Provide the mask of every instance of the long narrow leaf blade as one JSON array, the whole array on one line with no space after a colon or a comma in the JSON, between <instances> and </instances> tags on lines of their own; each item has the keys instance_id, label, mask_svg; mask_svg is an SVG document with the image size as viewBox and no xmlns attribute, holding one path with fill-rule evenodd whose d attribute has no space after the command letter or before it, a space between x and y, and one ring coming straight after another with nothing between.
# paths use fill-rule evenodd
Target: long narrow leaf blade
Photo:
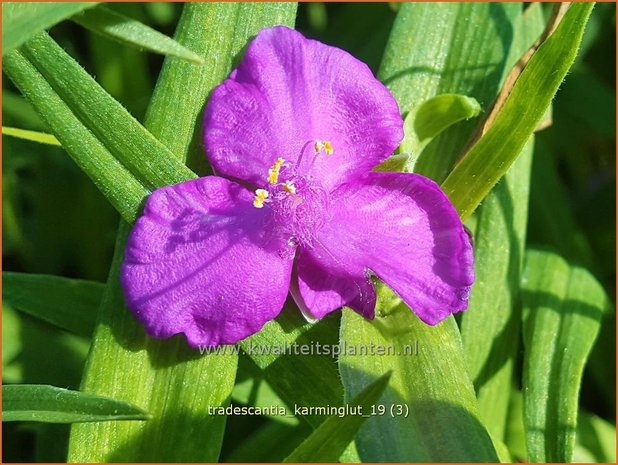
<instances>
[{"instance_id":1,"label":"long narrow leaf blade","mask_svg":"<svg viewBox=\"0 0 618 465\"><path fill-rule=\"evenodd\" d=\"M61 146L61 144L56 137L50 134L39 132L10 127L2 126L2 135L9 136L43 144L55 146Z\"/></svg>"},{"instance_id":2,"label":"long narrow leaf blade","mask_svg":"<svg viewBox=\"0 0 618 465\"><path fill-rule=\"evenodd\" d=\"M8 52L21 45L34 35L39 32L50 27L59 22L83 10L96 6L98 2L57 2L53 3L33 2L8 2L3 4L2 9L2 51L3 55Z\"/></svg>"},{"instance_id":3,"label":"long narrow leaf blade","mask_svg":"<svg viewBox=\"0 0 618 465\"><path fill-rule=\"evenodd\" d=\"M13 51L3 57L3 70L34 106L66 150L76 163L93 181L110 202L127 221L134 220L143 201L149 192L115 157L109 150L78 118L30 62L18 51Z\"/></svg>"},{"instance_id":4,"label":"long narrow leaf blade","mask_svg":"<svg viewBox=\"0 0 618 465\"><path fill-rule=\"evenodd\" d=\"M364 389L342 409L344 413L329 417L283 461L288 463L327 462L336 462L349 444L354 438L358 430L371 414L387 386L390 378L390 372L379 378Z\"/></svg>"},{"instance_id":5,"label":"long narrow leaf blade","mask_svg":"<svg viewBox=\"0 0 618 465\"><path fill-rule=\"evenodd\" d=\"M276 353L266 353L264 349L283 346L310 346L317 343L332 346L336 344L338 336L337 321L330 318L313 325L307 324L294 306L287 306L279 317L266 325L259 333L240 343L242 348L262 371L265 378L278 395L291 407L295 405L306 407L325 404L339 407L343 402L343 389L333 356L324 354L308 357L299 353L291 353L280 356ZM321 415L310 414L300 417L315 428L324 420ZM316 382L320 385L320 389L315 389Z\"/></svg>"},{"instance_id":6,"label":"long narrow leaf blade","mask_svg":"<svg viewBox=\"0 0 618 465\"><path fill-rule=\"evenodd\" d=\"M13 308L45 321L56 326L87 338L91 337L95 326L96 316L103 295L104 285L96 282L65 278L56 276L9 272L2 272L2 300Z\"/></svg>"},{"instance_id":7,"label":"long narrow leaf blade","mask_svg":"<svg viewBox=\"0 0 618 465\"><path fill-rule=\"evenodd\" d=\"M150 417L140 409L128 403L88 393L69 390L47 385L2 385L2 421L29 421L57 423L93 422L104 421L133 420L146 420Z\"/></svg>"},{"instance_id":8,"label":"long narrow leaf blade","mask_svg":"<svg viewBox=\"0 0 618 465\"><path fill-rule=\"evenodd\" d=\"M531 139L506 175L493 189L477 212L474 239L475 270L476 280L472 290L468 310L461 315L460 325L465 353L469 371L474 383L479 405L479 413L495 443L505 440L508 410L519 347L521 328L521 314L518 298L524 257L527 226L529 189L533 144ZM540 3L528 7L518 23L512 53L520 57L540 35L545 25Z\"/></svg>"},{"instance_id":9,"label":"long narrow leaf blade","mask_svg":"<svg viewBox=\"0 0 618 465\"><path fill-rule=\"evenodd\" d=\"M347 347L382 347L385 354L354 354L347 350L340 357L340 369L347 398L354 396L374 377L390 369L393 374L382 403L388 406L407 406L410 414L392 417L388 415L371 417L359 433L356 442L362 461L377 462L417 462L498 461L488 434L478 417L474 391L465 369L465 362L457 328L453 319L448 319L439 325L428 328L384 285L379 290L380 299L376 319L371 323L348 309L343 314L341 342Z\"/></svg>"},{"instance_id":10,"label":"long narrow leaf blade","mask_svg":"<svg viewBox=\"0 0 618 465\"><path fill-rule=\"evenodd\" d=\"M610 305L603 288L590 273L579 267L570 265L559 256L547 251L529 250L526 255L526 265L523 278L524 336L525 353L523 378L524 412L528 460L532 462L568 462L572 460L577 422L579 388L585 363L598 333L603 315Z\"/></svg>"},{"instance_id":11,"label":"long narrow leaf blade","mask_svg":"<svg viewBox=\"0 0 618 465\"><path fill-rule=\"evenodd\" d=\"M378 75L393 92L397 99L402 113L413 112L424 101L439 94L454 93L476 98L484 112L488 109L496 95L507 69L513 64L509 62L515 23L521 12L521 5L516 2L508 3L458 2L403 2L401 6L388 43ZM474 120L454 125L424 149L415 166L415 171L430 177L438 182L443 181L475 126Z\"/></svg>"},{"instance_id":12,"label":"long narrow leaf blade","mask_svg":"<svg viewBox=\"0 0 618 465\"><path fill-rule=\"evenodd\" d=\"M91 10L84 11L80 14L72 17L71 20L92 31L126 44L145 49L160 54L178 57L199 64L204 64L203 58L167 36L138 21L111 10L103 6L100 6Z\"/></svg>"},{"instance_id":13,"label":"long narrow leaf blade","mask_svg":"<svg viewBox=\"0 0 618 465\"><path fill-rule=\"evenodd\" d=\"M504 174L520 152L543 116L575 58L589 16L594 5L590 3L575 3L570 7L557 29L543 44L533 56L516 82L504 106L487 132L472 148L441 185L464 219L472 213L491 189Z\"/></svg>"},{"instance_id":14,"label":"long narrow leaf blade","mask_svg":"<svg viewBox=\"0 0 618 465\"><path fill-rule=\"evenodd\" d=\"M487 198L479 212L474 239L475 244L475 264L476 282L472 290L468 310L462 314L460 325L468 369L476 390L481 418L495 440L504 441L508 408L521 328L521 313L516 304L524 258L527 218L527 204L533 145L530 141L515 164Z\"/></svg>"},{"instance_id":15,"label":"long narrow leaf blade","mask_svg":"<svg viewBox=\"0 0 618 465\"><path fill-rule=\"evenodd\" d=\"M24 55L39 72L75 115L142 184L150 189L179 182L196 177L194 173L174 157L166 146L159 141L125 110L123 106L112 97L72 58L46 33L39 33L20 48ZM35 106L41 103L34 101Z\"/></svg>"}]
</instances>

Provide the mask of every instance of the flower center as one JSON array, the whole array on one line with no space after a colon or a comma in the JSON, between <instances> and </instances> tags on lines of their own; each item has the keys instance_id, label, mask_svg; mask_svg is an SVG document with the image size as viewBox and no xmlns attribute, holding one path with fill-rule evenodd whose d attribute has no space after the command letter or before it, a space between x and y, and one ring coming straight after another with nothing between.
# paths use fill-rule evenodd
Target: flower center
<instances>
[{"instance_id":1,"label":"flower center","mask_svg":"<svg viewBox=\"0 0 618 465\"><path fill-rule=\"evenodd\" d=\"M297 245L311 245L317 231L325 221L328 213L328 197L327 193L317 180L307 175L300 175L299 168L304 161L302 153L295 165L280 157L276 159L268 171L266 179L267 183L266 188L256 189L253 204L255 208L268 208L271 212L271 217L275 231L286 239L289 251L281 251L282 254L293 253ZM331 142L318 140L305 144L305 149L309 147L313 149L315 157L323 155L332 155L334 151Z\"/></svg>"}]
</instances>

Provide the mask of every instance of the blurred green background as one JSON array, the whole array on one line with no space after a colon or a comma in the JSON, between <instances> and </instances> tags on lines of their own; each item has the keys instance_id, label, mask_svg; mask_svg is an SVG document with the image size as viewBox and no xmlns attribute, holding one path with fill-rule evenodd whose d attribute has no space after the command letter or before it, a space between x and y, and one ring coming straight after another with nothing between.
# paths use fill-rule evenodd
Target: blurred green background
<instances>
[{"instance_id":1,"label":"blurred green background","mask_svg":"<svg viewBox=\"0 0 618 465\"><path fill-rule=\"evenodd\" d=\"M595 7L578 60L558 94L553 107L551 126L538 134L533 167L528 242L554 248L567 259L586 266L602 283L615 301L615 66L615 4L605 3ZM110 265L119 216L63 150L3 136L2 192L3 270L42 273L104 281ZM78 388L89 342L3 307L3 382L43 383L70 388ZM141 121L164 58L117 44L66 20L51 30L52 36L91 73L106 90L126 106ZM398 5L385 3L339 4L312 3L299 5L297 28L307 35L347 50L377 71ZM581 407L615 423L615 314L605 322L586 371L581 396ZM64 461L68 427L63 425L31 425L12 423L3 425L4 461ZM109 4L111 8L133 17L171 36L183 5L175 3ZM8 79L3 79L3 125L36 130L47 130L32 108L17 92ZM261 418L229 417L221 459L243 459L229 456L231 450L265 420Z\"/></svg>"}]
</instances>

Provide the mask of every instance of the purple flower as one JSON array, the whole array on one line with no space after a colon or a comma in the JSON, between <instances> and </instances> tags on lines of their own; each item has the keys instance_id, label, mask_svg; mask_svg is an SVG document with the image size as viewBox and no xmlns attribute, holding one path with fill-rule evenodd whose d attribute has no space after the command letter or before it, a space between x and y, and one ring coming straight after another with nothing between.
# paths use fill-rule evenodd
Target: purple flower
<instances>
[{"instance_id":1,"label":"purple flower","mask_svg":"<svg viewBox=\"0 0 618 465\"><path fill-rule=\"evenodd\" d=\"M302 311L309 317L320 318L346 305L371 320L377 297L369 275L374 274L391 286L425 323L434 325L453 313L465 309L473 278L473 256L470 241L452 204L434 182L417 174L372 172L373 168L392 153L403 137L402 120L394 98L364 64L343 51L303 37L300 33L283 26L262 30L248 48L243 61L213 93L205 111L205 146L216 175L158 189L151 195L129 238L120 277L129 306L152 337L165 338L183 332L192 347L234 343L256 332L280 313L289 290Z\"/></svg>"}]
</instances>

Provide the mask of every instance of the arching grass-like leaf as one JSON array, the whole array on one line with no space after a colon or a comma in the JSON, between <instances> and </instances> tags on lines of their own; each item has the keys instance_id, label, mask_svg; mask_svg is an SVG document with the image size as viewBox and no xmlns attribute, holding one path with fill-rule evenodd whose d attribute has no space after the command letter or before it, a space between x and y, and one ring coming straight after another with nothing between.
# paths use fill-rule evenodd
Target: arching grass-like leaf
<instances>
[{"instance_id":1,"label":"arching grass-like leaf","mask_svg":"<svg viewBox=\"0 0 618 465\"><path fill-rule=\"evenodd\" d=\"M547 251L529 250L526 254L526 265L522 281L524 317L524 343L525 349L523 378L524 412L528 460L532 462L568 462L572 460L577 425L578 397L584 366L599 331L601 319L610 304L603 288L589 272L579 267L570 265L559 256Z\"/></svg>"},{"instance_id":2,"label":"arching grass-like leaf","mask_svg":"<svg viewBox=\"0 0 618 465\"><path fill-rule=\"evenodd\" d=\"M497 446L504 441L508 410L517 358L520 351L521 315L518 299L526 240L530 175L534 142L530 140L505 176L493 189L477 212L474 236L474 248L476 281L472 289L468 310L461 315L460 326L466 359L470 375L474 383L479 406L479 414ZM528 7L518 22L512 51L515 56L521 56L540 35L545 27L541 5L533 4Z\"/></svg>"},{"instance_id":3,"label":"arching grass-like leaf","mask_svg":"<svg viewBox=\"0 0 618 465\"><path fill-rule=\"evenodd\" d=\"M520 152L540 121L576 57L588 18L594 5L590 3L573 3L556 29L534 54L517 80L506 102L485 135L475 144L449 175L442 186L464 219L472 213L491 189L504 174Z\"/></svg>"},{"instance_id":4,"label":"arching grass-like leaf","mask_svg":"<svg viewBox=\"0 0 618 465\"><path fill-rule=\"evenodd\" d=\"M115 157L106 145L91 132L59 96L32 64L18 51L13 51L3 57L3 69L31 102L77 165L89 176L109 201L126 220L131 221L135 218L144 199L149 192Z\"/></svg>"},{"instance_id":5,"label":"arching grass-like leaf","mask_svg":"<svg viewBox=\"0 0 618 465\"><path fill-rule=\"evenodd\" d=\"M391 368L393 372L389 386L383 397L382 404L389 406L407 406L410 414L393 416L389 414L370 418L359 432L356 443L361 459L368 461L450 462L467 460L481 462L498 460L489 436L478 416L473 387L466 371L462 348L455 322L451 317L435 327L428 327L415 316L400 299L385 286L380 286L377 316L373 323L346 309L343 316L341 338L346 347L383 347L385 354L355 353L345 352L340 356L339 363L347 399L357 394L368 381Z\"/></svg>"},{"instance_id":6,"label":"arching grass-like leaf","mask_svg":"<svg viewBox=\"0 0 618 465\"><path fill-rule=\"evenodd\" d=\"M2 300L13 308L66 330L87 338L91 337L95 326L96 316L103 294L104 284L96 282L66 278L56 276L8 272L2 272Z\"/></svg>"},{"instance_id":7,"label":"arching grass-like leaf","mask_svg":"<svg viewBox=\"0 0 618 465\"><path fill-rule=\"evenodd\" d=\"M161 54L173 56L199 64L204 64L203 58L167 36L138 21L118 13L103 6L99 6L93 9L84 11L80 14L73 16L71 20L86 28L120 42Z\"/></svg>"},{"instance_id":8,"label":"arching grass-like leaf","mask_svg":"<svg viewBox=\"0 0 618 465\"><path fill-rule=\"evenodd\" d=\"M139 182L150 190L160 187L196 177L194 173L174 157L167 147L159 141L124 109L122 105L113 98L72 58L46 33L41 33L30 39L21 49L24 57L40 74L46 82L86 128L88 128ZM29 98L35 107L41 107L40 99L36 98ZM27 84L20 80L17 84L23 87ZM44 117L51 118L46 112L40 111ZM61 142L60 134L56 134Z\"/></svg>"},{"instance_id":9,"label":"arching grass-like leaf","mask_svg":"<svg viewBox=\"0 0 618 465\"><path fill-rule=\"evenodd\" d=\"M447 128L460 121L469 119L478 115L481 110L479 103L473 98L456 94L443 94L428 99L409 112L404 121L404 138L397 152L374 169L378 171L404 171L409 172L413 171L415 162L422 151L430 142Z\"/></svg>"},{"instance_id":10,"label":"arching grass-like leaf","mask_svg":"<svg viewBox=\"0 0 618 465\"><path fill-rule=\"evenodd\" d=\"M340 356L340 368L347 399L353 397L374 373L392 368L391 388L385 394L386 403L410 405L409 417L373 417L361 429L356 441L360 456L365 461L396 462L419 461L497 461L498 457L488 434L479 417L473 386L465 367L465 359L457 326L452 318L435 327L426 326L398 299L385 287L381 287L378 294L377 317L373 322L367 322L351 312L344 313L340 338L348 344L372 344L394 347L395 354L387 356ZM445 93L456 93L474 97L485 109L493 99L506 72L514 29L521 10L520 4L403 3L400 8L378 75L393 92L403 112L412 110L431 97ZM426 148L414 169L439 181L443 178L472 128L469 124L461 123L447 130ZM405 353L418 344L418 353Z\"/></svg>"},{"instance_id":11,"label":"arching grass-like leaf","mask_svg":"<svg viewBox=\"0 0 618 465\"><path fill-rule=\"evenodd\" d=\"M56 137L50 134L39 132L10 127L2 126L2 134L4 135L22 139L44 144L56 146L61 146L61 144Z\"/></svg>"},{"instance_id":12,"label":"arching grass-like leaf","mask_svg":"<svg viewBox=\"0 0 618 465\"><path fill-rule=\"evenodd\" d=\"M59 423L92 422L126 420L147 420L150 416L140 409L128 403L88 393L69 390L47 385L2 385L2 421L27 421Z\"/></svg>"},{"instance_id":13,"label":"arching grass-like leaf","mask_svg":"<svg viewBox=\"0 0 618 465\"><path fill-rule=\"evenodd\" d=\"M50 27L59 22L83 10L96 6L98 2L52 2L48 3L38 2L6 2L2 8L2 45L3 55L21 45L34 35L39 32Z\"/></svg>"},{"instance_id":14,"label":"arching grass-like leaf","mask_svg":"<svg viewBox=\"0 0 618 465\"><path fill-rule=\"evenodd\" d=\"M350 408L353 414L345 414L329 417L298 446L284 461L288 463L325 462L336 462L349 444L354 438L358 430L371 414L374 407L378 402L388 384L391 373L387 373L370 384L346 405L343 409Z\"/></svg>"},{"instance_id":15,"label":"arching grass-like leaf","mask_svg":"<svg viewBox=\"0 0 618 465\"><path fill-rule=\"evenodd\" d=\"M513 63L509 61L515 33L515 24L521 13L521 3L437 2L409 2L401 5L386 48L378 76L394 93L403 114L411 112L426 100L441 94L452 93L468 96L476 99L484 111L488 110L498 91L508 69ZM473 129L476 123L472 120L452 126L426 147L415 165L415 171L428 176L440 183L444 180Z\"/></svg>"},{"instance_id":16,"label":"arching grass-like leaf","mask_svg":"<svg viewBox=\"0 0 618 465\"><path fill-rule=\"evenodd\" d=\"M521 331L521 313L516 305L519 292L520 276L523 267L527 219L527 204L533 143L529 143L512 168L487 198L479 211L474 238L476 281L471 294L468 310L462 314L460 325L468 369L475 386L481 418L495 440L503 442L506 425L509 400Z\"/></svg>"}]
</instances>

